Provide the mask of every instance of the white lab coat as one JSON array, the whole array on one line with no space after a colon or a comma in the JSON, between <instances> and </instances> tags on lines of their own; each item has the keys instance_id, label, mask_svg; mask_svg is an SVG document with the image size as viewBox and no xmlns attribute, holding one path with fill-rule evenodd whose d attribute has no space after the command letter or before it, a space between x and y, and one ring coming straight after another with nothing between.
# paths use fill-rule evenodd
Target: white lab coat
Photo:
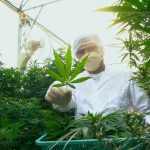
<instances>
[{"instance_id":1,"label":"white lab coat","mask_svg":"<svg viewBox=\"0 0 150 150\"><path fill-rule=\"evenodd\" d=\"M105 71L95 75L90 74L86 71L85 71L79 75L79 77L84 76L90 76L94 77L82 83L78 84L76 84L76 89L72 91L72 99L70 103L67 106L63 107L53 104L54 109L65 112L73 108L77 109L76 110L76 118L80 118L80 114L86 114L88 111L94 113L98 113L103 111L107 109L108 114L109 113L113 112L119 109L126 109L131 110L129 109L137 110L143 112L150 112L150 100L147 95L146 92L131 80L131 73L123 71L115 71L110 68L106 67ZM147 120L150 124L150 118L148 115Z\"/></svg>"}]
</instances>

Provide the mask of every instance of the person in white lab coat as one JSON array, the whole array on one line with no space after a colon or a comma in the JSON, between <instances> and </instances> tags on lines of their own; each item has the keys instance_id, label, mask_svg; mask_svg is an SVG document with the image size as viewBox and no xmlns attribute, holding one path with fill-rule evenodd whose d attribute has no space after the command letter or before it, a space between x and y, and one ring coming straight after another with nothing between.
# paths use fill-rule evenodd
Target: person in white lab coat
<instances>
[{"instance_id":1,"label":"person in white lab coat","mask_svg":"<svg viewBox=\"0 0 150 150\"><path fill-rule=\"evenodd\" d=\"M98 113L103 111L107 109L107 114L121 109L133 110L143 112L150 112L150 100L147 95L147 93L131 80L131 73L123 71L115 71L105 66L103 56L103 48L100 41L98 36L95 34L87 34L89 35L84 35L80 37L75 41L74 48L74 52L76 57L80 62L88 53L89 57L85 66L85 71L78 76L91 76L92 78L80 84L76 84L76 90L70 89L66 90L66 87L50 87L47 92L45 96L46 100L52 103L54 109L64 112L74 108L76 109L76 118L80 118L80 114L86 114L88 111L92 113ZM147 116L146 120L150 123L150 117Z\"/></svg>"}]
</instances>

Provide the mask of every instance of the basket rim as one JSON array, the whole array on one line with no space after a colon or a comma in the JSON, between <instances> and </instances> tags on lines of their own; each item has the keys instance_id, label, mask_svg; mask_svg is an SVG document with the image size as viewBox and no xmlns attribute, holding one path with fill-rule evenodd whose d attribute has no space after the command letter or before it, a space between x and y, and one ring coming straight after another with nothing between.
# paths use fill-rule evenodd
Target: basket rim
<instances>
[{"instance_id":1,"label":"basket rim","mask_svg":"<svg viewBox=\"0 0 150 150\"><path fill-rule=\"evenodd\" d=\"M35 144L39 146L44 145L52 145L56 143L56 141L53 141L43 140L46 139L47 133L46 133L44 134L37 139L36 139L35 143L37 143ZM98 139L86 139L82 140L70 140L69 144L79 144L79 143L83 144L87 143L85 144L89 144L93 143L91 144L96 144L98 143ZM103 141L113 141L111 140L116 141L121 141L119 142L123 141L128 140L126 139L131 140L137 140L137 138L135 137L131 137L129 138L103 138ZM62 141L59 141L58 143L59 145L63 145L68 141L66 140Z\"/></svg>"}]
</instances>

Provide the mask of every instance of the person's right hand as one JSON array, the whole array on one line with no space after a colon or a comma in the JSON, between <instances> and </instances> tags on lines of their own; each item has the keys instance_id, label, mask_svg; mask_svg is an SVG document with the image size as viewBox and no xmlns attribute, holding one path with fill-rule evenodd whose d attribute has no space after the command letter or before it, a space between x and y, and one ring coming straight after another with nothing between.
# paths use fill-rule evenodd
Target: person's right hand
<instances>
[{"instance_id":1,"label":"person's right hand","mask_svg":"<svg viewBox=\"0 0 150 150\"><path fill-rule=\"evenodd\" d=\"M45 100L47 100L49 102L53 103L57 105L64 106L68 104L71 100L71 96L72 96L71 90L67 89L69 88L63 87L50 87L47 91L46 95L45 96Z\"/></svg>"}]
</instances>

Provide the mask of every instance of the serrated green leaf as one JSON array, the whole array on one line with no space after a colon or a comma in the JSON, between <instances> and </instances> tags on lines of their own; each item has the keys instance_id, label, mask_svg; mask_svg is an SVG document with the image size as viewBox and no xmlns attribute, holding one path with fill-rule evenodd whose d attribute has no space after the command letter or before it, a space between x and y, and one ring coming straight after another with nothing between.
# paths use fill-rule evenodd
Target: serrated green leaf
<instances>
[{"instance_id":1,"label":"serrated green leaf","mask_svg":"<svg viewBox=\"0 0 150 150\"><path fill-rule=\"evenodd\" d=\"M88 54L74 69L71 75L70 81L71 80L73 80L79 73L83 72L85 64L86 64L88 58Z\"/></svg>"},{"instance_id":2,"label":"serrated green leaf","mask_svg":"<svg viewBox=\"0 0 150 150\"><path fill-rule=\"evenodd\" d=\"M53 78L61 82L63 82L63 79L56 73L49 69L48 71L47 69L47 73Z\"/></svg>"},{"instance_id":3,"label":"serrated green leaf","mask_svg":"<svg viewBox=\"0 0 150 150\"><path fill-rule=\"evenodd\" d=\"M134 18L139 18L140 14L133 14L131 15L130 13L130 15L122 17L118 19L118 18L112 21L112 24L107 27L109 28L120 23L130 21L132 17L133 18L136 19Z\"/></svg>"},{"instance_id":4,"label":"serrated green leaf","mask_svg":"<svg viewBox=\"0 0 150 150\"><path fill-rule=\"evenodd\" d=\"M142 27L141 25L136 24L136 26L134 26L134 30L135 29L141 30L147 33L150 33L150 28L146 27Z\"/></svg>"},{"instance_id":5,"label":"serrated green leaf","mask_svg":"<svg viewBox=\"0 0 150 150\"><path fill-rule=\"evenodd\" d=\"M121 62L123 62L123 61L128 55L128 53L126 53L125 55L124 53L123 59L122 57Z\"/></svg>"},{"instance_id":6,"label":"serrated green leaf","mask_svg":"<svg viewBox=\"0 0 150 150\"><path fill-rule=\"evenodd\" d=\"M136 60L140 60L136 54L132 53L132 55Z\"/></svg>"},{"instance_id":7,"label":"serrated green leaf","mask_svg":"<svg viewBox=\"0 0 150 150\"><path fill-rule=\"evenodd\" d=\"M75 86L70 83L66 83L66 85L70 86L71 88L75 89Z\"/></svg>"},{"instance_id":8,"label":"serrated green leaf","mask_svg":"<svg viewBox=\"0 0 150 150\"><path fill-rule=\"evenodd\" d=\"M51 86L53 87L60 87L65 85L63 84L59 83L61 84L55 84Z\"/></svg>"},{"instance_id":9,"label":"serrated green leaf","mask_svg":"<svg viewBox=\"0 0 150 150\"><path fill-rule=\"evenodd\" d=\"M126 27L130 24L126 23L118 33L117 31L117 35L121 34L122 32L126 30ZM123 24L122 23L122 25L123 25Z\"/></svg>"},{"instance_id":10,"label":"serrated green leaf","mask_svg":"<svg viewBox=\"0 0 150 150\"><path fill-rule=\"evenodd\" d=\"M134 6L138 8L138 9L145 10L145 6L144 8L143 3L138 0L126 0L126 2L127 2Z\"/></svg>"},{"instance_id":11,"label":"serrated green leaf","mask_svg":"<svg viewBox=\"0 0 150 150\"><path fill-rule=\"evenodd\" d=\"M66 77L64 65L62 61L60 56L59 55L56 51L54 51L54 55L55 59L54 62L58 72L60 75L61 76L63 76L61 77L65 79Z\"/></svg>"},{"instance_id":12,"label":"serrated green leaf","mask_svg":"<svg viewBox=\"0 0 150 150\"><path fill-rule=\"evenodd\" d=\"M83 77L76 79L70 82L73 83L80 83L85 81L93 77Z\"/></svg>"},{"instance_id":13,"label":"serrated green leaf","mask_svg":"<svg viewBox=\"0 0 150 150\"><path fill-rule=\"evenodd\" d=\"M66 57L66 62L65 69L67 78L70 76L72 63L72 59L71 50L71 46L69 45L67 50Z\"/></svg>"},{"instance_id":14,"label":"serrated green leaf","mask_svg":"<svg viewBox=\"0 0 150 150\"><path fill-rule=\"evenodd\" d=\"M106 7L97 9L97 11L106 12L123 12L132 13L136 13L140 11L137 9L131 8L133 7L121 6L108 6L110 7Z\"/></svg>"}]
</instances>

